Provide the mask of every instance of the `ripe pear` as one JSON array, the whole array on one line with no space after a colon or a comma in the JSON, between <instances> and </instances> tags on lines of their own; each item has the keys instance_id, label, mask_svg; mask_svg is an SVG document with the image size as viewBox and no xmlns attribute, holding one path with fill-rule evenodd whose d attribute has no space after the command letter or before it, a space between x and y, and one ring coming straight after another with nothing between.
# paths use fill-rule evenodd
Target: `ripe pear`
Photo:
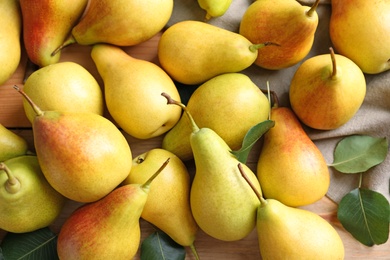
<instances>
[{"instance_id":1,"label":"ripe pear","mask_svg":"<svg viewBox=\"0 0 390 260\"><path fill-rule=\"evenodd\" d=\"M161 96L161 92L170 92L174 98L180 99L179 93L174 83L164 70L157 65L149 61L134 58L129 55L119 47L106 44L95 44L92 49L91 56L104 82L104 94L107 108L114 120L125 132L134 137L140 139L147 139L161 135L171 129L177 122L180 118L181 112L180 108L172 106L166 106L166 99Z\"/></svg>"},{"instance_id":2,"label":"ripe pear","mask_svg":"<svg viewBox=\"0 0 390 260\"><path fill-rule=\"evenodd\" d=\"M232 149L239 149L248 130L255 125L267 119L270 111L269 101L262 91L257 87L249 77L241 73L227 73L213 77L201 85L193 92L188 101L187 108L199 127L208 127L215 131L228 145ZM163 137L162 148L171 151L184 161L192 159L193 157L189 136L192 131L191 126L186 115L182 115L178 123Z\"/></svg>"},{"instance_id":3,"label":"ripe pear","mask_svg":"<svg viewBox=\"0 0 390 260\"><path fill-rule=\"evenodd\" d=\"M56 55L52 55L52 53L67 37L73 27L82 15L87 5L88 0L72 0L68 1L54 0L44 0L38 1L20 0L20 4L23 18L23 39L26 51L29 58L32 62L40 67L43 67L58 62L60 58L60 51Z\"/></svg>"},{"instance_id":4,"label":"ripe pear","mask_svg":"<svg viewBox=\"0 0 390 260\"><path fill-rule=\"evenodd\" d=\"M297 0L259 0L253 2L247 9L242 18L239 29L239 33L254 43L269 41L276 43L279 46L271 46L268 48L259 49L258 56L254 64L266 69L273 70L278 70L293 66L305 58L311 49L314 41L314 37L318 24L318 16L316 9L320 0L316 0L311 7L301 5Z\"/></svg>"},{"instance_id":5,"label":"ripe pear","mask_svg":"<svg viewBox=\"0 0 390 260\"><path fill-rule=\"evenodd\" d=\"M10 159L0 163L0 228L7 231L15 233L21 233L30 232L50 225L60 214L66 200L62 195L52 188L45 178L42 172L36 156L30 155L25 155Z\"/></svg>"},{"instance_id":6,"label":"ripe pear","mask_svg":"<svg viewBox=\"0 0 390 260\"><path fill-rule=\"evenodd\" d=\"M213 17L218 17L224 15L229 8L232 2L232 0L198 0L198 3L200 7L206 11L206 14L205 19L208 20L212 18Z\"/></svg>"},{"instance_id":7,"label":"ripe pear","mask_svg":"<svg viewBox=\"0 0 390 260\"><path fill-rule=\"evenodd\" d=\"M132 259L135 255L139 247L141 235L139 220L145 204L147 200L151 184L153 180L163 169L168 164L169 158L144 184L129 184L117 188L100 200L92 203L86 204L75 210L64 223L58 236L57 251L59 258L64 260L85 259Z\"/></svg>"},{"instance_id":8,"label":"ripe pear","mask_svg":"<svg viewBox=\"0 0 390 260\"><path fill-rule=\"evenodd\" d=\"M274 127L264 134L264 142L259 157L257 165L257 176L264 196L268 199L275 199L288 206L296 207L310 204L315 202L322 198L328 190L330 183L330 176L327 164L321 152L306 133L298 119L291 109L287 107L279 107L276 102L271 111L271 118L275 123Z\"/></svg>"},{"instance_id":9,"label":"ripe pear","mask_svg":"<svg viewBox=\"0 0 390 260\"><path fill-rule=\"evenodd\" d=\"M377 74L390 69L390 40L387 36L390 32L390 6L388 1L342 0L332 0L331 5L332 9L329 26L330 37L335 49L338 53L347 57L356 63L364 73L371 74Z\"/></svg>"},{"instance_id":10,"label":"ripe pear","mask_svg":"<svg viewBox=\"0 0 390 260\"><path fill-rule=\"evenodd\" d=\"M23 155L25 155L29 152L28 148L28 144L26 140L22 137L8 129L4 126L5 125L0 124L0 162L3 161L16 157Z\"/></svg>"},{"instance_id":11,"label":"ripe pear","mask_svg":"<svg viewBox=\"0 0 390 260\"><path fill-rule=\"evenodd\" d=\"M92 45L98 43L106 43L121 46L134 46L151 38L163 29L169 20L173 11L173 0L146 0L142 1L134 0L119 0L115 1L107 0L90 0L84 15L79 22L73 27L70 37L63 42L56 50L55 53L68 45L76 43L83 45Z\"/></svg>"},{"instance_id":12,"label":"ripe pear","mask_svg":"<svg viewBox=\"0 0 390 260\"><path fill-rule=\"evenodd\" d=\"M241 176L237 166L239 162L235 156L231 152L231 150L224 140L213 130L205 127L199 128L196 124L190 113L183 104L171 99L168 94L162 93L168 100L168 104L173 104L181 106L189 118L193 131L189 136L194 157L195 167L195 173L190 192L190 203L193 216L198 225L205 233L214 238L225 241L237 241L247 236L255 228L256 220L256 212L259 202L252 190ZM260 189L258 181L255 174L245 164L243 167L256 187Z\"/></svg>"},{"instance_id":13,"label":"ripe pear","mask_svg":"<svg viewBox=\"0 0 390 260\"><path fill-rule=\"evenodd\" d=\"M193 85L203 83L215 76L225 73L242 71L254 63L257 57L258 49L268 45L273 45L270 43L252 44L248 39L237 33L203 22L190 20L177 22L162 33L158 46L158 57L161 65L166 72L175 80L184 84Z\"/></svg>"},{"instance_id":14,"label":"ripe pear","mask_svg":"<svg viewBox=\"0 0 390 260\"><path fill-rule=\"evenodd\" d=\"M190 175L184 163L176 156L170 152L160 148L154 148L134 158L132 168L129 175L122 184L140 183L144 183L164 161L170 158L170 162L165 168L163 173L156 177L151 186L147 201L144 207L141 217L156 226L172 238L177 243L183 246L193 246L198 228L191 211L190 204Z\"/></svg>"},{"instance_id":15,"label":"ripe pear","mask_svg":"<svg viewBox=\"0 0 390 260\"><path fill-rule=\"evenodd\" d=\"M19 1L15 0L2 0L0 4L0 22L1 26L0 31L0 63L2 67L0 71L0 85L4 84L13 74L16 70L20 62L21 58L21 41L20 39L22 31L22 19L20 10Z\"/></svg>"},{"instance_id":16,"label":"ripe pear","mask_svg":"<svg viewBox=\"0 0 390 260\"><path fill-rule=\"evenodd\" d=\"M104 117L94 113L80 112L42 111L21 89L17 90L28 100L36 113L32 126L35 148L42 171L48 181L56 190L69 199L80 202L92 202L100 199L105 196L120 184L128 175L131 169L132 152L125 137L113 123Z\"/></svg>"},{"instance_id":17,"label":"ripe pear","mask_svg":"<svg viewBox=\"0 0 390 260\"><path fill-rule=\"evenodd\" d=\"M82 66L77 63L70 61L66 61L53 64L40 68L32 73L25 81L23 89L26 94L43 110L47 110L89 112L103 115L104 105L104 99L102 90L97 81L91 73ZM23 100L23 107L28 120L32 123L36 115L27 100Z\"/></svg>"},{"instance_id":18,"label":"ripe pear","mask_svg":"<svg viewBox=\"0 0 390 260\"><path fill-rule=\"evenodd\" d=\"M366 93L366 82L364 74L358 66L351 60L343 55L335 54L330 47L331 54L318 55L308 59L300 65L294 75L290 84L289 96L292 109L301 121L308 126L316 129L325 130L335 129L347 123L356 113L362 104Z\"/></svg>"}]
</instances>

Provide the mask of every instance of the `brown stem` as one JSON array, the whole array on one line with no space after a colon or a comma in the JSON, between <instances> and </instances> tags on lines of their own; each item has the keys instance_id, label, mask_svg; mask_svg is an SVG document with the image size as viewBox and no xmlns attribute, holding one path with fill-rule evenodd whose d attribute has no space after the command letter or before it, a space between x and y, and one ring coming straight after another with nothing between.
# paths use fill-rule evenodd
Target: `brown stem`
<instances>
[{"instance_id":1,"label":"brown stem","mask_svg":"<svg viewBox=\"0 0 390 260\"><path fill-rule=\"evenodd\" d=\"M329 48L330 51L332 63L332 72L331 77L332 79L336 78L337 74L337 68L336 59L334 51L332 47Z\"/></svg>"},{"instance_id":2,"label":"brown stem","mask_svg":"<svg viewBox=\"0 0 390 260\"><path fill-rule=\"evenodd\" d=\"M274 46L280 46L280 44L271 42L265 42L263 43L257 44L253 44L249 46L250 51L255 52L259 49L264 47L273 45Z\"/></svg>"},{"instance_id":3,"label":"brown stem","mask_svg":"<svg viewBox=\"0 0 390 260\"><path fill-rule=\"evenodd\" d=\"M149 187L152 182L163 170L168 164L170 160L170 156L155 173L141 186L144 188L145 188Z\"/></svg>"},{"instance_id":4,"label":"brown stem","mask_svg":"<svg viewBox=\"0 0 390 260\"><path fill-rule=\"evenodd\" d=\"M27 94L16 85L14 85L14 89L16 90L26 99L33 109L37 116L39 116L43 115L43 111L35 104Z\"/></svg>"},{"instance_id":5,"label":"brown stem","mask_svg":"<svg viewBox=\"0 0 390 260\"><path fill-rule=\"evenodd\" d=\"M242 176L246 181L252 189L258 198L261 204L261 205L265 205L267 203L265 199L263 197L261 193L259 192L251 181L246 174L243 169L241 163L239 163L238 166L240 172Z\"/></svg>"},{"instance_id":6,"label":"brown stem","mask_svg":"<svg viewBox=\"0 0 390 260\"><path fill-rule=\"evenodd\" d=\"M316 10L320 2L320 0L316 0L316 1L307 12L306 11L307 16L312 17L313 14Z\"/></svg>"}]
</instances>

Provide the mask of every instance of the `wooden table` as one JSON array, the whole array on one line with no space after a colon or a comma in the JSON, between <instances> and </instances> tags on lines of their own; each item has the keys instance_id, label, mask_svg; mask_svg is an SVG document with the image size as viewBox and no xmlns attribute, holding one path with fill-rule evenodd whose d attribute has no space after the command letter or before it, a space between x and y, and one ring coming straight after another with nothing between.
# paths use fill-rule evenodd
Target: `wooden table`
<instances>
[{"instance_id":1,"label":"wooden table","mask_svg":"<svg viewBox=\"0 0 390 260\"><path fill-rule=\"evenodd\" d=\"M4 125L23 137L27 140L32 150L34 150L31 126L24 113L21 95L11 87L16 84L22 87L24 77L26 68L26 56L24 53L20 65L12 77L4 84L0 88L0 123ZM383 245L371 247L367 247L361 244L357 241L347 232L343 228L337 218L337 204L332 201L329 198L325 197L317 202L304 208L317 213L331 223L340 235L344 243L346 254L344 259L390 259L390 241ZM234 260L243 259L247 260L256 259L260 259L256 232L254 230L249 236L242 240L234 242L223 242L210 237L201 231L199 231L195 244L201 259L205 260L212 259L230 259ZM67 48L62 51L62 56L60 61L73 61L78 63L83 66L91 72L102 86L102 81L89 54L90 50L90 46L83 46L75 45ZM157 45L160 35L160 33L148 41L137 46L124 48L132 57L148 60L157 63ZM134 156L140 154L153 148L161 146L162 136L147 140L139 140L127 135L128 140ZM58 220L52 225L53 231L58 232L61 225L72 210L76 208L80 204L69 201ZM260 147L255 146L248 159L248 166L254 171ZM142 239L149 235L155 229L150 225L141 219L142 235ZM194 166L192 162L187 162L190 172L194 173ZM187 249L187 259L195 259L189 249ZM6 233L0 230L0 240ZM134 259L139 259L139 255Z\"/></svg>"}]
</instances>

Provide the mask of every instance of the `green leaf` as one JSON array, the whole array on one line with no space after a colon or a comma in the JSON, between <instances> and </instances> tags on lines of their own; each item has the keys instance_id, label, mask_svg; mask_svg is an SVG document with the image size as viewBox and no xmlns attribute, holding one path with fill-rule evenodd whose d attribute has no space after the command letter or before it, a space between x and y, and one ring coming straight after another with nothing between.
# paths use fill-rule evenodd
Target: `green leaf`
<instances>
[{"instance_id":1,"label":"green leaf","mask_svg":"<svg viewBox=\"0 0 390 260\"><path fill-rule=\"evenodd\" d=\"M247 158L253 146L263 135L265 133L271 128L274 126L275 122L271 120L266 120L249 129L243 140L243 142L240 150L236 151L232 151L232 152L240 162L245 164L247 160Z\"/></svg>"},{"instance_id":2,"label":"green leaf","mask_svg":"<svg viewBox=\"0 0 390 260\"><path fill-rule=\"evenodd\" d=\"M150 235L142 242L141 247L141 260L159 260L163 259L176 260L181 260L185 259L186 252L184 247L178 244L169 237L168 235L161 231L156 231Z\"/></svg>"},{"instance_id":3,"label":"green leaf","mask_svg":"<svg viewBox=\"0 0 390 260\"><path fill-rule=\"evenodd\" d=\"M365 135L354 135L346 137L340 141L337 145L335 149L334 156L334 162L328 166L333 167L339 171L343 173L360 173L366 171L372 167L377 165L384 161L388 152L388 142L386 138L381 138L373 137Z\"/></svg>"},{"instance_id":4,"label":"green leaf","mask_svg":"<svg viewBox=\"0 0 390 260\"><path fill-rule=\"evenodd\" d=\"M37 259L42 260L53 260L58 259L56 248L57 240L57 236L47 227L31 232L18 234L9 232L2 241L1 246L3 257L7 260L14 260L21 259L25 260L29 259L33 260Z\"/></svg>"},{"instance_id":5,"label":"green leaf","mask_svg":"<svg viewBox=\"0 0 390 260\"><path fill-rule=\"evenodd\" d=\"M388 200L380 193L367 189L357 188L344 196L339 204L337 216L344 228L356 239L361 243L367 246L379 245L387 242L389 234L389 224L390 208Z\"/></svg>"}]
</instances>

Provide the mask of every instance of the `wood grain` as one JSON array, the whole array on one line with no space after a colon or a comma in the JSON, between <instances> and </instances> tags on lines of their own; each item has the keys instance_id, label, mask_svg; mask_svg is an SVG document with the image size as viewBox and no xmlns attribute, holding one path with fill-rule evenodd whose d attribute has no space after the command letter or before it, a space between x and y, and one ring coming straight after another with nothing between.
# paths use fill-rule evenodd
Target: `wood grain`
<instances>
[{"instance_id":1,"label":"wood grain","mask_svg":"<svg viewBox=\"0 0 390 260\"><path fill-rule=\"evenodd\" d=\"M19 93L13 89L13 85L23 86L23 82L27 60L24 54L18 68L13 77L0 87L0 123L4 125L23 137L28 141L31 150L34 150L34 148L31 125L24 114L22 103L22 99ZM247 237L239 241L231 242L226 242L217 240L209 236L203 232L199 231L195 244L201 259L206 260L217 259L238 260L261 259L258 248L257 235L255 230ZM343 228L337 218L337 205L325 196L319 201L303 208L315 212L331 223L333 227L337 230L343 240L346 252L346 259L390 259L390 241L383 245L371 247L367 247L359 243L347 232ZM91 47L75 45L67 48L62 52L61 61L73 61L79 63L91 72L102 86L102 81L90 56L90 51ZM157 56L157 45L160 33L148 41L137 46L124 48L127 53L137 58L143 59L158 63ZM139 140L125 134L134 155L135 156L156 147L161 147L162 136L147 140ZM81 204L69 201L65 207L61 215L51 227L53 231L58 232L62 224L72 211ZM258 157L260 146L256 144L248 159L248 166L254 170ZM141 219L142 235L142 240L153 232L154 228L148 223ZM192 161L185 163L192 175L195 169ZM195 259L188 247L186 259ZM0 230L0 240L6 233ZM140 259L138 254L135 259Z\"/></svg>"}]
</instances>

